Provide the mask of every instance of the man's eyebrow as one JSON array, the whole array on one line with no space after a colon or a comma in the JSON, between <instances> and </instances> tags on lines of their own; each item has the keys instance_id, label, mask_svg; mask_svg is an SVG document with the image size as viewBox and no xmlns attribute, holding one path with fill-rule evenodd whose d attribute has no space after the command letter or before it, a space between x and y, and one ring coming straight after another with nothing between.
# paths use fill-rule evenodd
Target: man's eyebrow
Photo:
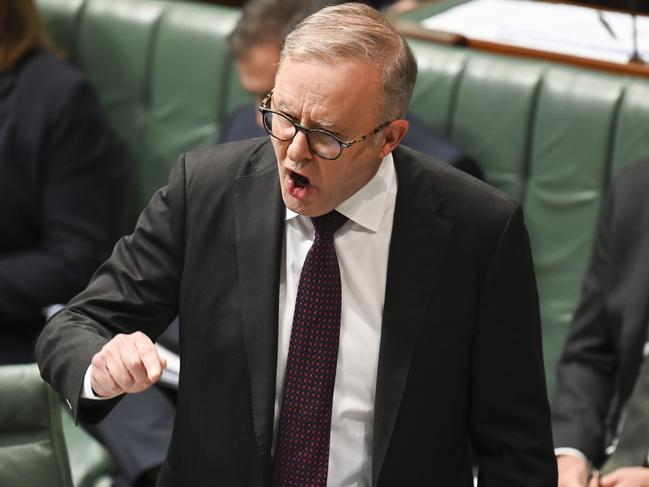
<instances>
[{"instance_id":1,"label":"man's eyebrow","mask_svg":"<svg viewBox=\"0 0 649 487\"><path fill-rule=\"evenodd\" d=\"M290 109L282 103L281 98L279 101L277 98L274 93L273 95L274 95L272 99L272 105L274 105L277 110L291 117L291 118L295 118Z\"/></svg>"},{"instance_id":2,"label":"man's eyebrow","mask_svg":"<svg viewBox=\"0 0 649 487\"><path fill-rule=\"evenodd\" d=\"M337 124L324 120L314 121L309 122L309 128L318 129L324 129L328 131L337 136L342 138L341 134L337 130ZM299 122L298 117L279 100L273 99L273 103L278 111L286 115L294 121Z\"/></svg>"},{"instance_id":3,"label":"man's eyebrow","mask_svg":"<svg viewBox=\"0 0 649 487\"><path fill-rule=\"evenodd\" d=\"M337 131L336 132L337 125L333 123L326 120L322 120L318 121L314 121L310 122L311 128L325 129L330 132L336 135L339 135Z\"/></svg>"}]
</instances>

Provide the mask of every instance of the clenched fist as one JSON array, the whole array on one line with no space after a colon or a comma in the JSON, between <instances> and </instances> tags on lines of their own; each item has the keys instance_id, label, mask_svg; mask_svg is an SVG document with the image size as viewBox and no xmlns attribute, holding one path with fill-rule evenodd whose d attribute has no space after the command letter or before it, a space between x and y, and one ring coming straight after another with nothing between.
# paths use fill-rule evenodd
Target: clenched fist
<instances>
[{"instance_id":1,"label":"clenched fist","mask_svg":"<svg viewBox=\"0 0 649 487\"><path fill-rule=\"evenodd\" d=\"M148 336L140 332L135 332L131 334L118 334L111 340L97 353L92 357L91 384L94 393L101 397L111 397L123 393L133 393L142 392L158 381L166 364L166 360L159 355L153 343Z\"/></svg>"}]
</instances>

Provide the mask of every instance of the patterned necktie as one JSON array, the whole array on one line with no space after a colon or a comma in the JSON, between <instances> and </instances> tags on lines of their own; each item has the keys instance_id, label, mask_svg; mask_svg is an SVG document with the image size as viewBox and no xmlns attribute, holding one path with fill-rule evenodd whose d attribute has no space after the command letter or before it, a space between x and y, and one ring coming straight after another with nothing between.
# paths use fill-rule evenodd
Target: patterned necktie
<instances>
[{"instance_id":1,"label":"patterned necktie","mask_svg":"<svg viewBox=\"0 0 649 487\"><path fill-rule=\"evenodd\" d=\"M339 341L341 304L341 285L339 267L332 236L347 219L340 213L333 211L322 216L311 218L316 230L314 241L305 259L299 282L283 387L274 469L274 487L326 486L328 465L332 399L335 380Z\"/></svg>"},{"instance_id":2,"label":"patterned necktie","mask_svg":"<svg viewBox=\"0 0 649 487\"><path fill-rule=\"evenodd\" d=\"M644 357L632 392L625 404L618 430L618 436L614 443L616 448L605 463L601 470L604 475L618 468L633 466L639 467L647 465L647 456L649 451L649 348L645 344Z\"/></svg>"}]
</instances>

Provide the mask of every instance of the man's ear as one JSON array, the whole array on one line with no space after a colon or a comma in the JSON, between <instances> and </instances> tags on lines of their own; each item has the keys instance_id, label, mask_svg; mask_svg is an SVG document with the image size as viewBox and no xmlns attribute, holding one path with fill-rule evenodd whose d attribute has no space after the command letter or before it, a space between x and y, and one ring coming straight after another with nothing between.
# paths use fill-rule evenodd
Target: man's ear
<instances>
[{"instance_id":1,"label":"man's ear","mask_svg":"<svg viewBox=\"0 0 649 487\"><path fill-rule=\"evenodd\" d=\"M383 143L380 148L380 157L383 158L393 150L401 141L408 131L409 127L409 122L404 119L398 119L393 121L382 130L384 138Z\"/></svg>"}]
</instances>

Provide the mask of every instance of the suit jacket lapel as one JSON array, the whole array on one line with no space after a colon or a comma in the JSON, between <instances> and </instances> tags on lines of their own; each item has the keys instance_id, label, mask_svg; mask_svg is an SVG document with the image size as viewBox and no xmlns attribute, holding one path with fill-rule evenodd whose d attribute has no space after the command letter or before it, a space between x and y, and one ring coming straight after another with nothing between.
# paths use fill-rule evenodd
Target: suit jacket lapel
<instances>
[{"instance_id":1,"label":"suit jacket lapel","mask_svg":"<svg viewBox=\"0 0 649 487\"><path fill-rule=\"evenodd\" d=\"M450 222L435 215L442 202L434 186L430 171L424 170L419 162L400 151L395 151L395 166L398 178L398 189L388 263L386 293L379 358L375 406L372 473L373 485L377 483L397 416L408 375L411 359L419 330L424 322L430 306L430 296L435 292L440 293L441 278L439 271L450 237L452 226Z\"/></svg>"},{"instance_id":2,"label":"suit jacket lapel","mask_svg":"<svg viewBox=\"0 0 649 487\"><path fill-rule=\"evenodd\" d=\"M241 292L244 341L250 373L254 430L262 462L266 468L270 468L270 453L272 442L276 371L278 304L279 279L285 210L281 196L274 155L268 144L262 152L261 158L270 158L273 164L256 173L238 178L235 183L235 231L239 284Z\"/></svg>"}]
</instances>

